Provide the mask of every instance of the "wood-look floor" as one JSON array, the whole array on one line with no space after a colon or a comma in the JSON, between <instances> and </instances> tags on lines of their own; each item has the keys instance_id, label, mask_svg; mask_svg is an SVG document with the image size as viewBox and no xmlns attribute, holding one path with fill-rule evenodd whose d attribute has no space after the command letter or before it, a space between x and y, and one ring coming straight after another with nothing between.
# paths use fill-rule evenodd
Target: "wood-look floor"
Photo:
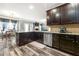
<instances>
[{"instance_id":1,"label":"wood-look floor","mask_svg":"<svg viewBox=\"0 0 79 59\"><path fill-rule=\"evenodd\" d=\"M8 42L11 40L6 41L6 40L1 41L3 40L0 40L0 56L69 56L71 55L60 51L53 48L48 47L42 44L35 41L34 41L30 43L20 47L15 45L11 44L11 42ZM8 45L8 43L9 43L9 44Z\"/></svg>"}]
</instances>

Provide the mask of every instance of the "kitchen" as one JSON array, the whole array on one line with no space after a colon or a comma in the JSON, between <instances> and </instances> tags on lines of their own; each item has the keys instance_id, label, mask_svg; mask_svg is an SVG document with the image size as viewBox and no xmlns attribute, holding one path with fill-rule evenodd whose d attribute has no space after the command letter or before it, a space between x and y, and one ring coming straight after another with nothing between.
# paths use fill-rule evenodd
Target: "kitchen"
<instances>
[{"instance_id":1,"label":"kitchen","mask_svg":"<svg viewBox=\"0 0 79 59\"><path fill-rule=\"evenodd\" d=\"M7 12L6 10L1 10L4 12L0 15L0 30L1 34L0 32L0 37L2 41L1 43L4 45L1 45L1 51L3 52L0 53L3 57L4 54L4 56L9 55L26 56L68 56L79 55L79 3L36 3L38 4L32 3L24 3L26 4L18 3L20 4L14 3L16 4L2 3L4 4L0 4L1 7L2 5L2 9L3 9L3 7L7 9ZM14 12L12 12L15 11L19 13L21 14L19 15ZM2 47L3 46L5 46L5 48ZM4 53L2 50L4 49ZM18 7L19 9L16 8ZM14 11L10 11L12 10L13 10ZM22 18L19 18L20 17Z\"/></svg>"}]
</instances>

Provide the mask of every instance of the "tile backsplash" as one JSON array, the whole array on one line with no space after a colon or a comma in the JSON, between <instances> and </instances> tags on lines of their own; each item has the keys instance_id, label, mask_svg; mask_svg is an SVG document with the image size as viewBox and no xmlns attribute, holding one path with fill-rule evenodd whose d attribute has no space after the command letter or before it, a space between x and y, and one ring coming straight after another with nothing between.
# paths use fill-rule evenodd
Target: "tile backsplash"
<instances>
[{"instance_id":1,"label":"tile backsplash","mask_svg":"<svg viewBox=\"0 0 79 59\"><path fill-rule=\"evenodd\" d=\"M66 25L56 25L48 26L51 28L51 32L59 32L59 28L62 26L65 26L68 32L77 33L79 33L79 24L68 24Z\"/></svg>"}]
</instances>

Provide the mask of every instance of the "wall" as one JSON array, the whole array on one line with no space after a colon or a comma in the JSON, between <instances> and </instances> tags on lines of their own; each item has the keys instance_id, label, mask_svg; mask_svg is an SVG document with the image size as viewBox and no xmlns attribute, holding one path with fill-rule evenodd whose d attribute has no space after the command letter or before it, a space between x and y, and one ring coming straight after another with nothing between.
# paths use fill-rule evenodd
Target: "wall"
<instances>
[{"instance_id":1,"label":"wall","mask_svg":"<svg viewBox=\"0 0 79 59\"><path fill-rule=\"evenodd\" d=\"M30 22L23 20L18 20L17 27L17 32L24 32L25 30L25 24L29 24L29 31L32 31L33 29L32 25L34 24L31 22ZM30 26L31 26L31 27L30 28Z\"/></svg>"},{"instance_id":2,"label":"wall","mask_svg":"<svg viewBox=\"0 0 79 59\"><path fill-rule=\"evenodd\" d=\"M59 32L59 28L62 26L65 26L66 27L68 32L79 33L79 24L68 24L66 25L55 25L49 26L51 30L51 32Z\"/></svg>"},{"instance_id":3,"label":"wall","mask_svg":"<svg viewBox=\"0 0 79 59\"><path fill-rule=\"evenodd\" d=\"M31 21L19 20L18 19L17 26L17 32L25 32L25 26L23 25L28 24L29 24L29 31L34 31L33 22L34 24L33 20L31 23ZM41 25L39 25L39 31L41 31ZM39 22L39 24L43 24L44 25L46 23Z\"/></svg>"}]
</instances>

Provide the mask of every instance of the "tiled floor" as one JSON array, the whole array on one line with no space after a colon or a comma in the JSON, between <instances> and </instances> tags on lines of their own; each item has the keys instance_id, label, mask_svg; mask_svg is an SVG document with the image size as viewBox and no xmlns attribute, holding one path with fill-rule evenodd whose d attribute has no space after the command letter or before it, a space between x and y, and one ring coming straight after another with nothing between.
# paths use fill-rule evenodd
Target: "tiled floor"
<instances>
[{"instance_id":1,"label":"tiled floor","mask_svg":"<svg viewBox=\"0 0 79 59\"><path fill-rule=\"evenodd\" d=\"M35 41L32 42L23 46L19 47L14 44L15 45L13 45L11 40L7 40L6 39L2 40L4 41L0 40L0 55L3 56L69 56L71 55L60 51L53 48L48 47L42 44ZM5 44L4 45L4 43L5 43Z\"/></svg>"}]
</instances>

